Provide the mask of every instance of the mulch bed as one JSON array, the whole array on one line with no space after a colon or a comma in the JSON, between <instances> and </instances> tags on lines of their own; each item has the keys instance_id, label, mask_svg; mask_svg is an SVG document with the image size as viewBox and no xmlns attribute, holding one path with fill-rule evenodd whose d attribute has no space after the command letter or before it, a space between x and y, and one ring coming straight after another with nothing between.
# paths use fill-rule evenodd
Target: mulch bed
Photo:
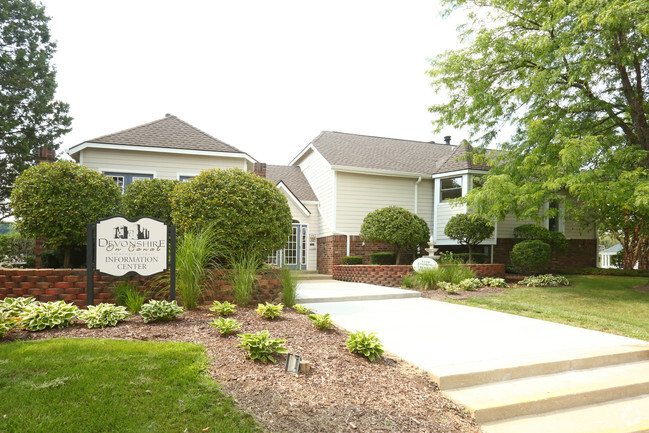
<instances>
[{"instance_id":1,"label":"mulch bed","mask_svg":"<svg viewBox=\"0 0 649 433\"><path fill-rule=\"evenodd\" d=\"M139 316L131 317L114 328L90 329L79 323L68 328L37 332L13 331L4 340L34 340L54 338L100 338L189 342L203 344L212 360L211 373L220 383L224 391L233 398L241 409L248 412L270 432L480 432L479 426L472 421L460 407L443 397L427 373L392 354L386 353L380 361L371 363L362 357L348 353L345 345L346 333L340 329L321 331L315 329L306 317L286 308L281 318L271 321L260 318L252 308L240 308L233 317L244 325L238 332L255 332L268 329L272 338L287 338L286 347L293 353L299 354L313 365L311 373L296 375L284 373L285 355L278 355L276 365L251 361L243 350L236 347L238 340L236 336L220 337L218 331L207 324L214 318L206 307L188 312L170 323L144 324ZM430 297L435 292L424 292L425 297ZM427 340L421 344L432 344Z\"/></svg>"}]
</instances>

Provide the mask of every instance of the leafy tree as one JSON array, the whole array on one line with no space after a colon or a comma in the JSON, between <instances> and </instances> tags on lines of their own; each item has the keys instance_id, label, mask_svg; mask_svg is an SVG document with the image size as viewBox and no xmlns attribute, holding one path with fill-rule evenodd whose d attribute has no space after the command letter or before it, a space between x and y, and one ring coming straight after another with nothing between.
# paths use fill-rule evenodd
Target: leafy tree
<instances>
[{"instance_id":1,"label":"leafy tree","mask_svg":"<svg viewBox=\"0 0 649 433\"><path fill-rule=\"evenodd\" d=\"M181 232L191 229L198 229L206 224L213 224L216 242L228 250L221 253L237 255L244 252L261 257L265 257L274 250L284 246L291 231L292 217L286 197L276 188L275 184L268 180L238 169L219 170L219 169L204 171L190 181L181 183L176 186L172 195L172 207L171 216L174 223Z\"/></svg>"},{"instance_id":2,"label":"leafy tree","mask_svg":"<svg viewBox=\"0 0 649 433\"><path fill-rule=\"evenodd\" d=\"M71 119L68 115L68 105L54 99L56 89L55 68L50 62L57 46L50 38L48 23L49 19L45 14L44 7L30 0L0 0L0 181L0 219L8 216L11 212L8 201L16 177L26 169L35 164L38 148L57 149L59 145L57 140L70 130Z\"/></svg>"},{"instance_id":3,"label":"leafy tree","mask_svg":"<svg viewBox=\"0 0 649 433\"><path fill-rule=\"evenodd\" d=\"M360 232L360 236L364 241L373 242L384 242L392 245L398 250L397 259L397 264L402 264L402 252L407 249L415 248L421 244L427 243L430 237L430 232L428 226L424 220L415 214L401 207L395 206L391 206L373 211L367 214L362 223Z\"/></svg>"},{"instance_id":4,"label":"leafy tree","mask_svg":"<svg viewBox=\"0 0 649 433\"><path fill-rule=\"evenodd\" d=\"M469 252L469 263L472 263L472 258L473 248L477 246L483 241L488 238L493 234L495 228L493 223L487 219L477 214L457 214L449 219L444 230L444 234L450 238L455 240L462 245L468 246Z\"/></svg>"},{"instance_id":5,"label":"leafy tree","mask_svg":"<svg viewBox=\"0 0 649 433\"><path fill-rule=\"evenodd\" d=\"M74 246L85 245L87 224L115 214L119 207L121 196L120 188L109 178L98 172L72 162L60 160L54 163L42 163L28 169L17 178L11 197L11 203L16 219L16 226L20 233L26 236L36 238L43 237L47 238L47 244L53 248L64 247L64 267L69 267L71 250Z\"/></svg>"},{"instance_id":6,"label":"leafy tree","mask_svg":"<svg viewBox=\"0 0 649 433\"><path fill-rule=\"evenodd\" d=\"M459 8L466 11L468 22L461 35L465 48L444 53L432 61L433 88L448 93L445 102L432 106L438 129L447 125L467 128L477 143L484 147L495 143L504 126L509 125L514 132L508 140L499 144L502 150L492 161L493 169L484 186L469 193L465 200L482 215L501 218L509 212L523 219L538 219L556 215L556 208L539 213L549 201L563 202L566 214L586 224L596 223L618 237L628 254L638 254L648 242L647 219L649 215L649 123L647 118L649 101L645 90L649 84L649 1L639 0L541 2L530 0L444 0L447 14Z\"/></svg>"},{"instance_id":7,"label":"leafy tree","mask_svg":"<svg viewBox=\"0 0 649 433\"><path fill-rule=\"evenodd\" d=\"M122 209L125 216L131 219L136 219L146 216L155 218L169 222L171 221L171 201L170 196L179 181L170 179L153 178L136 181L126 187L125 193L122 199Z\"/></svg>"}]
</instances>

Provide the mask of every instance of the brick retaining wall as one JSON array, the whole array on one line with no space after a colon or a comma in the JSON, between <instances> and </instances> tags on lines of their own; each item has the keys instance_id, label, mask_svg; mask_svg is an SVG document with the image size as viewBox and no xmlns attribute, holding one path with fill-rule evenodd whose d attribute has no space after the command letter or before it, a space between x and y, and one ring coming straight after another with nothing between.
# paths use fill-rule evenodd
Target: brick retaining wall
<instances>
[{"instance_id":1,"label":"brick retaining wall","mask_svg":"<svg viewBox=\"0 0 649 433\"><path fill-rule=\"evenodd\" d=\"M45 302L62 300L73 303L78 306L86 306L86 269L18 269L0 268L0 299L7 297L31 296L37 300ZM117 277L96 273L94 277L94 294L95 304L103 302L113 302L112 288L116 281L126 279L137 284L140 290L146 290L150 283L151 277L132 276L128 277ZM257 277L257 289L253 294L253 302L276 301L281 292L281 284L277 270L263 270ZM205 303L214 300L234 300L230 294L231 286L223 277L223 271L214 271L217 275L211 288L206 291L203 299Z\"/></svg>"},{"instance_id":2,"label":"brick retaining wall","mask_svg":"<svg viewBox=\"0 0 649 433\"><path fill-rule=\"evenodd\" d=\"M566 251L562 253L553 252L551 256L550 265L550 270L567 270L588 267L596 267L597 263L597 239L569 239ZM494 262L510 264L509 255L515 244L513 239L505 238L497 238L497 244L494 248Z\"/></svg>"},{"instance_id":3,"label":"brick retaining wall","mask_svg":"<svg viewBox=\"0 0 649 433\"><path fill-rule=\"evenodd\" d=\"M334 265L332 271L332 275L335 280L373 284L390 287L400 287L402 283L403 277L413 272L412 266L408 265ZM502 264L476 264L474 265L462 265L470 267L479 277L505 277L505 266Z\"/></svg>"}]
</instances>

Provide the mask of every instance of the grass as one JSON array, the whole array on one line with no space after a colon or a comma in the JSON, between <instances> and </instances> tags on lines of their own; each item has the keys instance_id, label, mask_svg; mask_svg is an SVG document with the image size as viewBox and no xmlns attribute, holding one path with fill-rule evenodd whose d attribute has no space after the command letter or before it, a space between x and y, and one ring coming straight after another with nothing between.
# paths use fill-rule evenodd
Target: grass
<instances>
[{"instance_id":1,"label":"grass","mask_svg":"<svg viewBox=\"0 0 649 433\"><path fill-rule=\"evenodd\" d=\"M249 415L238 412L232 401L222 393L217 383L206 375L208 361L203 347L195 344L105 340L54 339L41 341L0 344L0 431L28 433L45 432L71 433L82 432L199 432L208 427L210 432L257 432L262 431Z\"/></svg>"},{"instance_id":2,"label":"grass","mask_svg":"<svg viewBox=\"0 0 649 433\"><path fill-rule=\"evenodd\" d=\"M649 341L649 294L634 291L630 287L648 284L647 278L596 276L569 276L572 286L568 287L548 288L524 287L507 289L505 293L482 298L473 298L456 302L462 304L484 308L611 333L638 339Z\"/></svg>"},{"instance_id":3,"label":"grass","mask_svg":"<svg viewBox=\"0 0 649 433\"><path fill-rule=\"evenodd\" d=\"M230 261L231 270L228 274L228 279L233 287L233 295L238 306L246 307L249 304L252 294L255 281L255 277L261 264L261 260L256 256L252 254L240 254L237 256L233 256Z\"/></svg>"},{"instance_id":4,"label":"grass","mask_svg":"<svg viewBox=\"0 0 649 433\"><path fill-rule=\"evenodd\" d=\"M288 307L292 307L295 305L297 292L297 283L298 283L296 275L288 268L281 268L280 273L280 277L282 285L282 300L284 304Z\"/></svg>"}]
</instances>

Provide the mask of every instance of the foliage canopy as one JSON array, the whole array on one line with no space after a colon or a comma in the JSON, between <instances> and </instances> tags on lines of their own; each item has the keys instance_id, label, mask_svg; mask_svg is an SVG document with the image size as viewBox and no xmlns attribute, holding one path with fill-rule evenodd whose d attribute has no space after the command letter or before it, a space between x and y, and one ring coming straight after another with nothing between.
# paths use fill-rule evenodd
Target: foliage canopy
<instances>
[{"instance_id":1,"label":"foliage canopy","mask_svg":"<svg viewBox=\"0 0 649 433\"><path fill-rule=\"evenodd\" d=\"M56 46L50 37L48 26L49 19L45 14L44 7L30 0L0 0L0 63L1 67L0 80L0 149L0 219L11 213L8 201L16 177L26 169L35 164L38 148L57 149L59 144L57 140L70 130L71 119L68 115L68 105L55 100L56 82L56 71L51 62Z\"/></svg>"},{"instance_id":2,"label":"foliage canopy","mask_svg":"<svg viewBox=\"0 0 649 433\"><path fill-rule=\"evenodd\" d=\"M477 214L457 214L450 218L445 227L444 234L450 238L456 240L462 245L468 246L469 250L469 263L472 263L472 258L473 248L477 246L482 242L493 234L495 228L493 222Z\"/></svg>"},{"instance_id":3,"label":"foliage canopy","mask_svg":"<svg viewBox=\"0 0 649 433\"><path fill-rule=\"evenodd\" d=\"M171 203L170 196L179 181L171 179L154 178L150 179L138 180L127 186L125 193L122 199L122 209L125 216L131 219L137 219L146 216L155 218L167 222L171 222Z\"/></svg>"}]
</instances>

